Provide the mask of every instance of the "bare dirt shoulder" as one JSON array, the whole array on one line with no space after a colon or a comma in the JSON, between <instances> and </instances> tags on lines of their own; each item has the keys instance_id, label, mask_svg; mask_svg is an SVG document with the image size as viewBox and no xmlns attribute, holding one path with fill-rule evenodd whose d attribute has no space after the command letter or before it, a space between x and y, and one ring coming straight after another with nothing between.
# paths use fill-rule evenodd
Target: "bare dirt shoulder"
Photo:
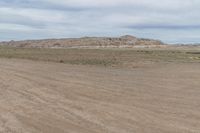
<instances>
[{"instance_id":1,"label":"bare dirt shoulder","mask_svg":"<svg viewBox=\"0 0 200 133\"><path fill-rule=\"evenodd\" d=\"M200 115L199 111L200 89L199 74L200 76L200 63L158 63L151 67L133 69L123 68L111 68L91 66L73 65L49 62L39 62L17 59L0 59L0 132L33 133L37 132L50 133L65 133L69 132L82 133L100 133L104 132L115 133L128 133L132 132L147 133L153 133L157 132L162 133L167 133L172 132L181 133L185 132L198 133L200 129Z\"/></svg>"}]
</instances>

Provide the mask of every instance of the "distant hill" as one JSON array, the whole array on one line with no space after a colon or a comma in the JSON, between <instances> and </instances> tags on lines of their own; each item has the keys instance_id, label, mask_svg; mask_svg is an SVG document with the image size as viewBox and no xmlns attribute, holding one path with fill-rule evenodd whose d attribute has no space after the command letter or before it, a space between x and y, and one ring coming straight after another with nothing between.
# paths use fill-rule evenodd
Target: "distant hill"
<instances>
[{"instance_id":1,"label":"distant hill","mask_svg":"<svg viewBox=\"0 0 200 133\"><path fill-rule=\"evenodd\" d=\"M4 45L16 47L31 48L66 48L73 47L71 48L82 47L130 47L139 46L143 47L156 46L160 46L164 45L164 43L158 40L148 39L138 38L133 36L127 35L119 37L91 37L75 38L57 39L53 39L35 40L15 41L4 42L0 42L0 45Z\"/></svg>"}]
</instances>

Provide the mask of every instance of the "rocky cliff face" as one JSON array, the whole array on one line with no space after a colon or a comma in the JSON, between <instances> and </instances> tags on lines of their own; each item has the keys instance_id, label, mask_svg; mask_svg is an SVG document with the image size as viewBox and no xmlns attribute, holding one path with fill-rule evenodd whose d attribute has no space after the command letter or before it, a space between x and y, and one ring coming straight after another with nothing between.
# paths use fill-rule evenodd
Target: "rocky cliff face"
<instances>
[{"instance_id":1,"label":"rocky cliff face","mask_svg":"<svg viewBox=\"0 0 200 133\"><path fill-rule=\"evenodd\" d=\"M127 35L116 38L106 37L89 37L77 38L59 39L54 39L36 40L17 41L3 42L1 42L0 45L6 45L10 46L19 47L32 48L30 47L39 48L58 48L77 47L93 47L91 46L100 47L121 47L125 46L129 47L136 46L159 46L164 44L162 42L158 40L146 39L137 38L133 36Z\"/></svg>"}]
</instances>

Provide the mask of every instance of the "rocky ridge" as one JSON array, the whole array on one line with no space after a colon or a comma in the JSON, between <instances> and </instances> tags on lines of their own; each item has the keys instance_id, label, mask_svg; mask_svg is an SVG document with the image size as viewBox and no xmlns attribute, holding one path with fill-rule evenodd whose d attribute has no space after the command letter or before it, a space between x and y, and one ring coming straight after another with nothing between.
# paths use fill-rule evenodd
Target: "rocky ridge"
<instances>
[{"instance_id":1,"label":"rocky ridge","mask_svg":"<svg viewBox=\"0 0 200 133\"><path fill-rule=\"evenodd\" d=\"M0 45L12 46L14 47L33 48L68 48L73 47L71 48L82 47L135 47L139 46L143 47L156 46L156 47L163 46L164 44L164 43L158 40L148 39L138 38L133 36L127 35L119 37L91 37L75 38L57 39L53 39L35 40L15 41L4 42L0 42Z\"/></svg>"}]
</instances>

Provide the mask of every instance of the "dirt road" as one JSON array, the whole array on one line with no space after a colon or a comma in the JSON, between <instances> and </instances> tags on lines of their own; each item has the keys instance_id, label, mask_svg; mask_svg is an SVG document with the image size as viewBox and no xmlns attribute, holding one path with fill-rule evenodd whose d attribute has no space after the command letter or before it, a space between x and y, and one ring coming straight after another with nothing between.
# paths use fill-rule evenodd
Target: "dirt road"
<instances>
[{"instance_id":1,"label":"dirt road","mask_svg":"<svg viewBox=\"0 0 200 133\"><path fill-rule=\"evenodd\" d=\"M69 65L56 63L50 63L11 59L0 59L0 132L5 133L200 133L200 64L196 63L169 64L155 64L154 66L132 69L125 69Z\"/></svg>"}]
</instances>

